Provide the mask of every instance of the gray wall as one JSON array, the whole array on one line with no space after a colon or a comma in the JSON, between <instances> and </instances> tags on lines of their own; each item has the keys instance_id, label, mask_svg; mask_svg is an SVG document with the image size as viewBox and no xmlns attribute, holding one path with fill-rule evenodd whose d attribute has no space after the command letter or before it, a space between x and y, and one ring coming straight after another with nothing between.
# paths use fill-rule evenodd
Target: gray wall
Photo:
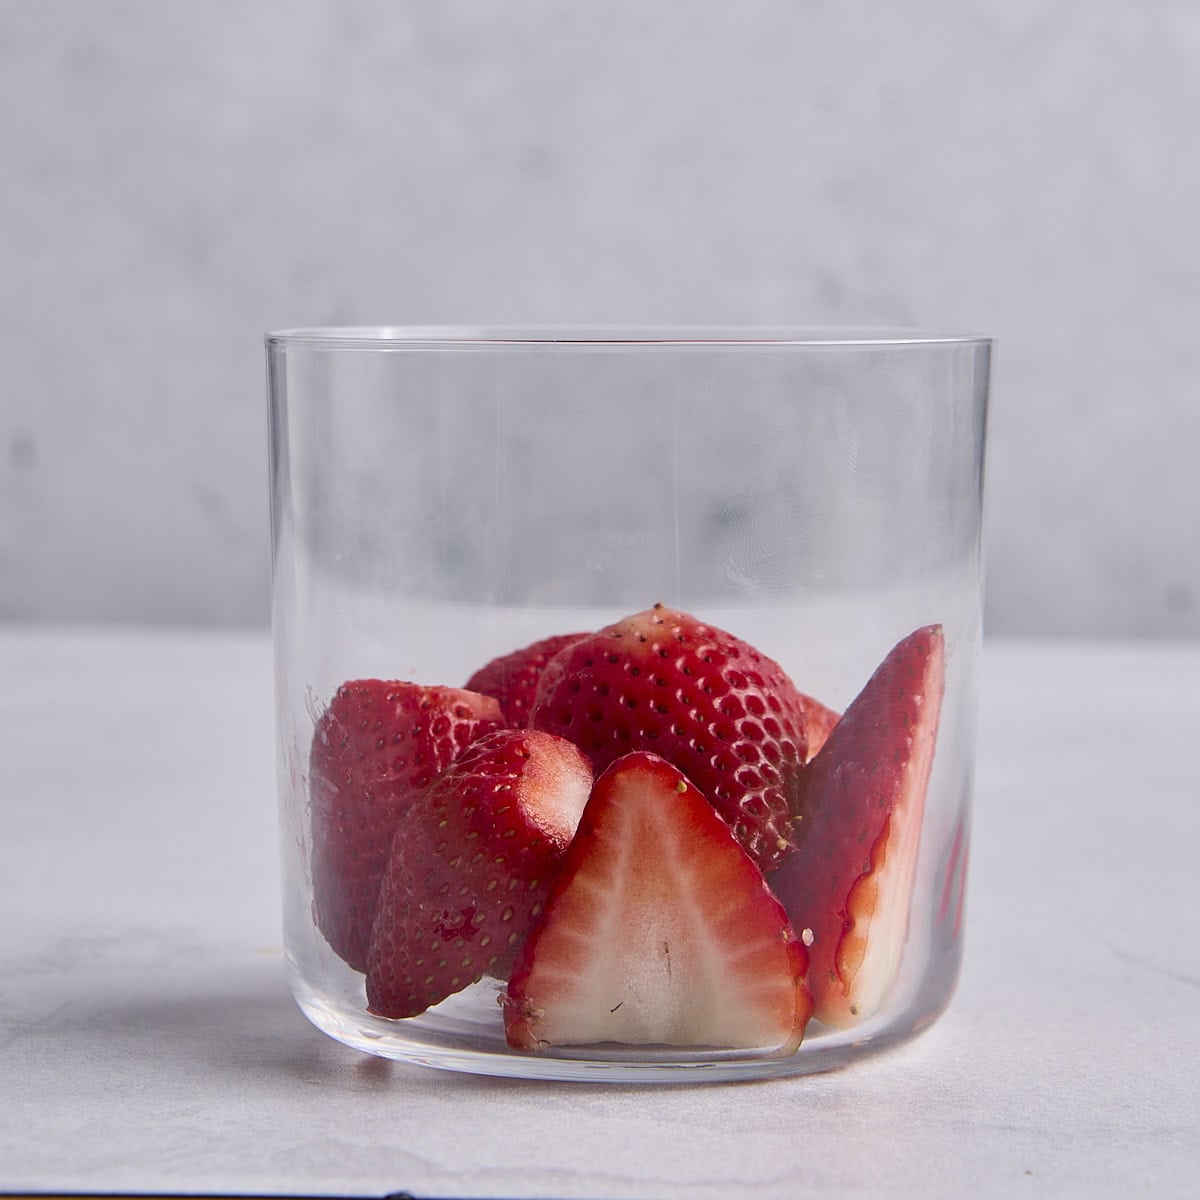
<instances>
[{"instance_id":1,"label":"gray wall","mask_svg":"<svg viewBox=\"0 0 1200 1200\"><path fill-rule=\"evenodd\" d=\"M333 0L0 0L0 616L18 619L248 623L265 620L267 577L262 330L295 324L458 321L890 323L987 332L998 337L989 482L989 631L1200 636L1200 429L1196 333L1200 304L1200 6L1192 0L976 0L939 4L780 2L337 2Z\"/></svg>"}]
</instances>

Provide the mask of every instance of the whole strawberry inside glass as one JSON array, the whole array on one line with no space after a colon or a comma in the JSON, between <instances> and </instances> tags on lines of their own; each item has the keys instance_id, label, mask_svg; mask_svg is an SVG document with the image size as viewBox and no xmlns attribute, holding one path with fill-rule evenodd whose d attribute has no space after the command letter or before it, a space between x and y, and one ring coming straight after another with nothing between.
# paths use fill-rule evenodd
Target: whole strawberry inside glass
<instances>
[{"instance_id":1,"label":"whole strawberry inside glass","mask_svg":"<svg viewBox=\"0 0 1200 1200\"><path fill-rule=\"evenodd\" d=\"M277 715L286 948L293 991L304 1013L324 1032L369 1053L458 1070L555 1079L685 1080L751 1078L829 1070L915 1035L950 1002L961 956L980 613L980 517L989 348L986 338L872 331L377 329L298 330L269 336Z\"/></svg>"}]
</instances>

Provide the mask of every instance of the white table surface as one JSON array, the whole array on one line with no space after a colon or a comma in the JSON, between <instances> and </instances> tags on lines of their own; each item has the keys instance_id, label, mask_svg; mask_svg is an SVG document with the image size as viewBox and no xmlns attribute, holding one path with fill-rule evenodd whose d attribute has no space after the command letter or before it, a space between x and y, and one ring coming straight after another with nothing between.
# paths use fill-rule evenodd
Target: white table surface
<instances>
[{"instance_id":1,"label":"white table surface","mask_svg":"<svg viewBox=\"0 0 1200 1200\"><path fill-rule=\"evenodd\" d=\"M279 933L269 645L261 635L6 628L0 638L0 1189L375 1194L404 1190L423 1196L579 1197L1036 1196L1200 1196L1200 645L989 642L984 653L981 735L963 979L948 1014L917 1042L837 1074L752 1084L689 1086L570 1085L481 1079L373 1060L343 1047L311 1028L292 1003L284 981Z\"/></svg>"}]
</instances>

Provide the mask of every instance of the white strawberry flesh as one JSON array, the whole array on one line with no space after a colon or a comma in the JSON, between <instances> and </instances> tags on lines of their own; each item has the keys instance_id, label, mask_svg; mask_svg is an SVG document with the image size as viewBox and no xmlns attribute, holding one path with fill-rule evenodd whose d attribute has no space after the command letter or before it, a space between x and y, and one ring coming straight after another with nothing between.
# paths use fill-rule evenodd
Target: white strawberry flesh
<instances>
[{"instance_id":1,"label":"white strawberry flesh","mask_svg":"<svg viewBox=\"0 0 1200 1200\"><path fill-rule=\"evenodd\" d=\"M808 957L762 875L705 798L675 768L654 754L638 751L615 762L596 783L556 885L517 962L503 1001L508 1039L517 1048L599 1043L711 1047L791 1053L798 1045L812 1005L803 981Z\"/></svg>"}]
</instances>

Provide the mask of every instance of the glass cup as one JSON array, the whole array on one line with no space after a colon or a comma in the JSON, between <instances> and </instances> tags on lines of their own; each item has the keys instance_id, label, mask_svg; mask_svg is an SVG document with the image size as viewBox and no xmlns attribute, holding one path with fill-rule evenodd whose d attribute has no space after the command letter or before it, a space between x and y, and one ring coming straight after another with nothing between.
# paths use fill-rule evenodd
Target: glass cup
<instances>
[{"instance_id":1,"label":"glass cup","mask_svg":"<svg viewBox=\"0 0 1200 1200\"><path fill-rule=\"evenodd\" d=\"M905 332L705 329L301 329L268 335L278 759L287 962L297 1003L319 1029L365 1052L439 1067L517 1077L670 1081L781 1076L836 1068L915 1035L947 1006L960 966L981 608L981 498L990 348L988 339Z\"/></svg>"}]
</instances>

